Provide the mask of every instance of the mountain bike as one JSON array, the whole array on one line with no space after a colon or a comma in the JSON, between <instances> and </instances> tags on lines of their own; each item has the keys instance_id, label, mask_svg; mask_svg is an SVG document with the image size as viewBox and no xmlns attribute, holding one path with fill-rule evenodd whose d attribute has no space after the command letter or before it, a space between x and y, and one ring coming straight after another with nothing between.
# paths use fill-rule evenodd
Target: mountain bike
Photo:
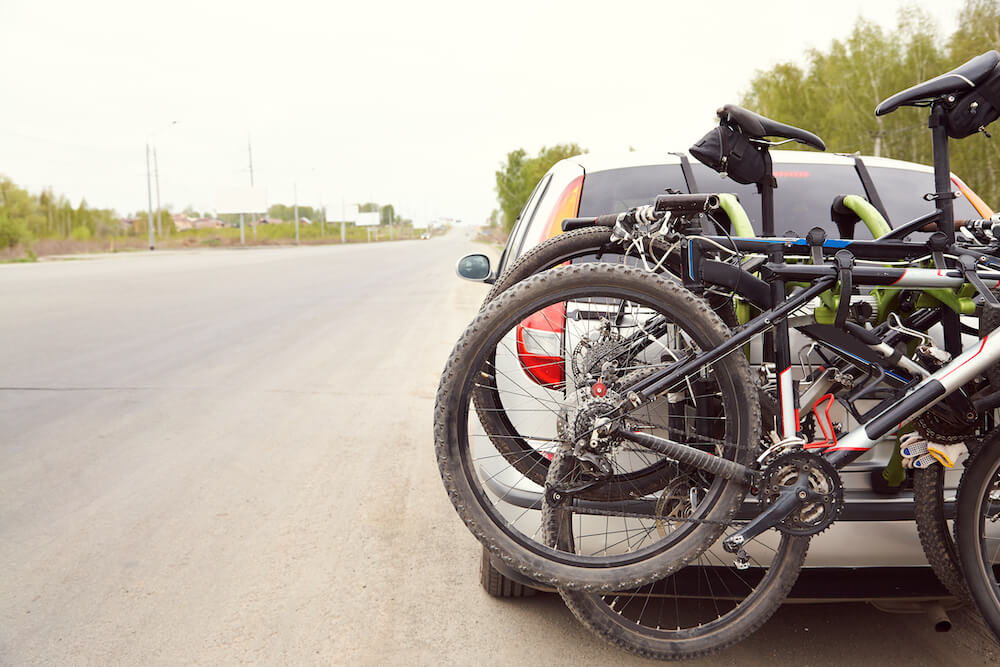
<instances>
[{"instance_id":1,"label":"mountain bike","mask_svg":"<svg viewBox=\"0 0 1000 667\"><path fill-rule=\"evenodd\" d=\"M756 601L737 614L720 614L710 636L690 625L662 637L642 623L629 631L668 656L706 650L741 637L769 615L794 579L798 567L781 567L804 555L804 549L771 548L772 557L758 557L751 552L775 526L783 544L824 530L840 515L842 497L838 471L898 425L926 413L945 426L974 431L989 427L981 416L992 407L982 377L996 361L997 336L947 362L930 347L928 358L912 358L893 351L873 330L851 321L851 287L859 285L951 290L969 283L987 307L999 306L985 282L1000 283L988 250L956 246L947 191L947 152L935 151L939 237L929 248L934 268L861 265L856 259L910 258L920 249L892 237L873 242L830 242L822 237L741 241L744 248L767 254L753 268L713 260L710 249L736 239L686 236L675 224L668 228L683 238L684 284L625 266L583 265L552 269L519 284L487 306L459 342L443 377L436 410L435 431L442 476L459 512L484 544L526 575L571 592L613 592L659 582L720 544L738 572L759 561L777 576L745 587ZM871 372L894 379L894 394L861 415L863 425L842 436L816 413L825 438L808 443L799 432L787 349L788 319L815 297L833 290L841 297L831 302L834 328L849 331L883 359L870 361ZM504 408L509 420L533 450L552 455L543 491L492 445L497 434L479 433L467 399L481 383L505 384L536 410ZM774 330L778 375L779 438L763 447L760 435L759 402L746 358L736 352L755 335ZM766 309L733 334L695 292L713 274L721 285L734 279ZM582 387L565 379L580 374L580 364L565 362L582 343L586 358L594 344L632 351L604 377L604 362L595 383ZM882 111L931 98L932 119L948 112L943 99L960 89L942 89L937 79L883 102ZM999 58L993 51L954 71L976 85L988 79ZM518 382L525 373L535 376L548 395ZM812 263L791 263L785 258L804 249ZM934 126L936 150L942 136L947 147L947 124ZM752 138L781 134L765 124ZM910 376L895 374L901 364Z\"/></svg>"}]
</instances>

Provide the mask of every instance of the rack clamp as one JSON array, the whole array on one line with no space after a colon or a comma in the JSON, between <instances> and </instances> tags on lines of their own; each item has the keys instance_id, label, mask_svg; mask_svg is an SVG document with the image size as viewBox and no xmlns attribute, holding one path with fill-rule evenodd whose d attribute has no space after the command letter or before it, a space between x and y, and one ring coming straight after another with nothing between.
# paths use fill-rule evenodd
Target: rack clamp
<instances>
[{"instance_id":1,"label":"rack clamp","mask_svg":"<svg viewBox=\"0 0 1000 667\"><path fill-rule=\"evenodd\" d=\"M945 270L948 268L944 257L944 251L951 247L948 238L943 232L938 231L931 234L927 241L927 245L931 252L932 258L936 269L941 270Z\"/></svg>"},{"instance_id":2,"label":"rack clamp","mask_svg":"<svg viewBox=\"0 0 1000 667\"><path fill-rule=\"evenodd\" d=\"M984 302L985 307L993 309L1000 309L1000 303L992 292L979 277L976 271L976 259L968 255L961 255L958 257L959 267L963 274L965 281L971 283L982 297Z\"/></svg>"},{"instance_id":3,"label":"rack clamp","mask_svg":"<svg viewBox=\"0 0 1000 667\"><path fill-rule=\"evenodd\" d=\"M929 202L938 200L951 199L957 199L958 195L953 191L943 192L927 193L923 195L923 199Z\"/></svg>"},{"instance_id":4,"label":"rack clamp","mask_svg":"<svg viewBox=\"0 0 1000 667\"><path fill-rule=\"evenodd\" d=\"M820 265L824 263L823 252L823 247L827 237L825 230L819 227L813 227L806 235L805 239L809 246L812 261L814 265Z\"/></svg>"}]
</instances>

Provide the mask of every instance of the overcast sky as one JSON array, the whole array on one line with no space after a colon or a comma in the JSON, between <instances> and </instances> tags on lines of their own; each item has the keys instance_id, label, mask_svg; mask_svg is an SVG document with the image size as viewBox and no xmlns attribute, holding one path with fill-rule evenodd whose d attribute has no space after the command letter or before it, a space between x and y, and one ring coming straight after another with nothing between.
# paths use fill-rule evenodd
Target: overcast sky
<instances>
[{"instance_id":1,"label":"overcast sky","mask_svg":"<svg viewBox=\"0 0 1000 667\"><path fill-rule=\"evenodd\" d=\"M497 3L426 1L227 2L172 0L165 2L0 0L0 54L4 83L0 119L0 173L35 192L47 185L77 202L129 212L146 208L145 141L157 146L162 200L175 208L214 209L217 190L249 184L247 142L252 144L255 183L266 189L269 202L291 203L296 183L299 204L339 207L342 201L391 203L415 221L444 216L480 223L495 208L494 173L509 151L522 147L534 154L543 145L574 141L594 152L686 149L711 127L715 108L738 99L755 73L785 61L803 62L808 48L827 49L832 39L844 39L859 16L892 28L899 7L913 3L934 15L943 37L952 32L962 0L848 0L813 2L802 0L679 2L672 1L558 2L507 0Z\"/></svg>"}]
</instances>

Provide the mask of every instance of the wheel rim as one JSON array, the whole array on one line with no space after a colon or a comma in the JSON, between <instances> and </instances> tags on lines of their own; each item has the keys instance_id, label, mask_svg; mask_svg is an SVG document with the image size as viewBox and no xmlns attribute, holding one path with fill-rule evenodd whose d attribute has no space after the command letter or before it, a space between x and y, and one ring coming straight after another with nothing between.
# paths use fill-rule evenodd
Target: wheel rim
<instances>
[{"instance_id":1,"label":"wheel rim","mask_svg":"<svg viewBox=\"0 0 1000 667\"><path fill-rule=\"evenodd\" d=\"M665 520L647 511L635 517L625 506L655 507L657 494L635 484L644 476L666 481L674 472L662 456L626 448L623 443L609 444L606 453L618 481L598 520L606 525L598 531L605 544L578 545L571 552L551 548L540 538L538 512L543 494L540 486L517 469L518 459L495 445L496 435L484 432L475 410L470 410L468 398L475 389L507 394L521 401L499 402L523 441L532 445L527 455L548 455L561 442L557 424L578 423L590 400L581 398L576 378L544 385L535 377L528 386L525 349L553 352L541 340L519 346L517 327L555 305L562 304L574 329L571 333L564 321L562 355L565 363L566 340L593 335L595 322L607 328L607 317L593 317L593 313L616 313L618 334L632 335L663 310L657 298L641 293L622 294L622 289L604 290L591 287L563 291L559 296L532 302L493 327L490 337L481 344L471 364L456 413L458 450L464 474L477 504L497 527L522 547L550 561L581 567L599 568L637 563L675 546L693 532L706 530L705 520L732 505L733 485L709 478L692 522L670 521L668 535L656 532ZM724 364L718 364L668 389L636 419L641 429L660 430L678 440L678 431L702 438L687 442L713 448L720 454L746 462L753 454L740 449L741 436L746 437L746 420L726 419L726 414L737 414L732 373ZM632 360L645 366L670 364L700 349L699 340L714 345L696 323L673 323L642 348L646 358ZM531 426L524 412L544 415L545 427ZM547 314L540 319L556 331L557 323ZM611 533L631 535L624 540L611 537ZM652 362L649 347L659 355ZM707 530L719 533L721 525ZM606 507L617 502L619 510Z\"/></svg>"}]
</instances>

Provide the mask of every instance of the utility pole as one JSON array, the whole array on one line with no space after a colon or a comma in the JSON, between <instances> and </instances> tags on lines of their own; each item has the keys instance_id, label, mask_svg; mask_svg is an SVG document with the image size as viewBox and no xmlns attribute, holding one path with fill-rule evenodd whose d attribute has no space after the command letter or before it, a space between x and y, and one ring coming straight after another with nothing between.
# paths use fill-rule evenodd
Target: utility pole
<instances>
[{"instance_id":1,"label":"utility pole","mask_svg":"<svg viewBox=\"0 0 1000 667\"><path fill-rule=\"evenodd\" d=\"M252 149L249 132L248 135L248 156L249 174L251 190L254 188L254 181L252 157ZM242 213L240 218L241 240L241 245L245 245L244 237L245 235L243 217ZM255 240L257 237L256 223L252 222L253 226Z\"/></svg>"},{"instance_id":2,"label":"utility pole","mask_svg":"<svg viewBox=\"0 0 1000 667\"><path fill-rule=\"evenodd\" d=\"M344 199L342 197L342 205L341 228L341 242L342 244L346 243L346 208Z\"/></svg>"},{"instance_id":3,"label":"utility pole","mask_svg":"<svg viewBox=\"0 0 1000 667\"><path fill-rule=\"evenodd\" d=\"M155 250L155 243L152 210L152 191L151 184L150 161L150 151L149 144L147 141L146 146L147 185L148 212L149 246L150 251Z\"/></svg>"},{"instance_id":4,"label":"utility pole","mask_svg":"<svg viewBox=\"0 0 1000 667\"><path fill-rule=\"evenodd\" d=\"M250 141L250 137L248 133L248 151L249 167L250 183L251 187L254 187L253 164L252 161L252 149Z\"/></svg>"},{"instance_id":5,"label":"utility pole","mask_svg":"<svg viewBox=\"0 0 1000 667\"><path fill-rule=\"evenodd\" d=\"M300 240L299 237L299 219L297 203L297 183L293 183L294 210L295 224L295 239L296 245L299 245Z\"/></svg>"},{"instance_id":6,"label":"utility pole","mask_svg":"<svg viewBox=\"0 0 1000 667\"><path fill-rule=\"evenodd\" d=\"M153 148L153 157L154 173L156 196L156 203L157 235L162 238L163 234L162 230L160 193L158 173L158 165L156 147L154 143Z\"/></svg>"}]
</instances>

